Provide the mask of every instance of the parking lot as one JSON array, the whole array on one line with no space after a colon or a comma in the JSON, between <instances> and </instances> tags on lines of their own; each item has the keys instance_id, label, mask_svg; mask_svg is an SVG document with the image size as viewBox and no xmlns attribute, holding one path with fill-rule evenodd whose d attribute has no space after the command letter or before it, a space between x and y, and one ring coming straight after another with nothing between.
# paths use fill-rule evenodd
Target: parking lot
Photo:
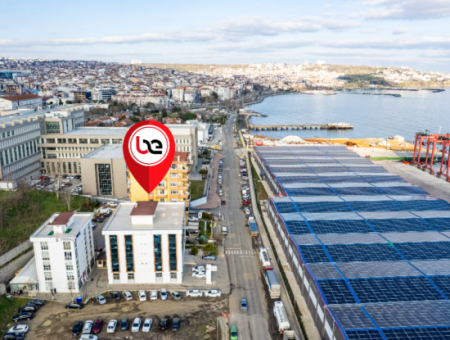
<instances>
[{"instance_id":1,"label":"parking lot","mask_svg":"<svg viewBox=\"0 0 450 340\"><path fill-rule=\"evenodd\" d=\"M80 310L65 309L63 303L55 302L49 302L37 312L35 318L29 321L19 322L19 324L27 324L30 328L26 338L35 340L59 340L79 338L72 335L72 329L77 321L83 321L102 319L104 323L101 331L98 335L99 339L122 339L126 338L138 340L145 339L216 339L216 319L224 312L228 312L228 296L224 295L220 297L186 297L184 292L180 301L176 301L171 297L164 301L159 298L155 301L138 301L137 293L133 292L133 301L125 301L122 296L120 301L113 301L109 295L104 295L108 302L104 305L90 304ZM140 317L142 322L147 318L153 318L153 324L149 333L142 332L142 325L140 332L131 333L131 324L136 317ZM108 321L114 319L119 323L122 317L127 317L129 324L128 330L121 332L119 324L114 334L105 333ZM172 332L172 320L175 316L181 319L181 326L178 332ZM169 318L168 331L159 331L159 322L161 318ZM12 327L15 323L11 323L8 327Z\"/></svg>"}]
</instances>

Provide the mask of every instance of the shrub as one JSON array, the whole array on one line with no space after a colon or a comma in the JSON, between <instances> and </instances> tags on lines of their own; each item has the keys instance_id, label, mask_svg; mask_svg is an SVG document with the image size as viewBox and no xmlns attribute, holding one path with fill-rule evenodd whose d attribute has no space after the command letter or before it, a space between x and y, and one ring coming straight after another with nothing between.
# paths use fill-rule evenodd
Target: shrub
<instances>
[{"instance_id":1,"label":"shrub","mask_svg":"<svg viewBox=\"0 0 450 340\"><path fill-rule=\"evenodd\" d=\"M190 254L193 255L197 255L198 253L198 248L197 247L193 247L191 250Z\"/></svg>"}]
</instances>

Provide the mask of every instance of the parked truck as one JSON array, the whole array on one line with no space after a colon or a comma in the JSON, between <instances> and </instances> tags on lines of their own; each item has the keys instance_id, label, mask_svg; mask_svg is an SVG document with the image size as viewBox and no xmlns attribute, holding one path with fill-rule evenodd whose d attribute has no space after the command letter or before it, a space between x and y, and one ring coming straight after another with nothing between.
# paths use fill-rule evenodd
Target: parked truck
<instances>
[{"instance_id":1,"label":"parked truck","mask_svg":"<svg viewBox=\"0 0 450 340\"><path fill-rule=\"evenodd\" d=\"M266 270L266 279L268 286L269 290L269 294L272 299L276 299L280 298L281 294L281 286L279 281L277 275L274 270Z\"/></svg>"},{"instance_id":2,"label":"parked truck","mask_svg":"<svg viewBox=\"0 0 450 340\"><path fill-rule=\"evenodd\" d=\"M258 227L256 222L254 221L250 221L249 224L251 236L257 236L258 234Z\"/></svg>"},{"instance_id":3,"label":"parked truck","mask_svg":"<svg viewBox=\"0 0 450 340\"><path fill-rule=\"evenodd\" d=\"M272 268L268 252L266 248L260 248L259 257L263 267L266 270L271 270L274 268Z\"/></svg>"},{"instance_id":4,"label":"parked truck","mask_svg":"<svg viewBox=\"0 0 450 340\"><path fill-rule=\"evenodd\" d=\"M283 302L279 301L275 301L273 310L276 321L277 319L278 330L281 334L285 331L290 329L290 325L285 308Z\"/></svg>"}]
</instances>

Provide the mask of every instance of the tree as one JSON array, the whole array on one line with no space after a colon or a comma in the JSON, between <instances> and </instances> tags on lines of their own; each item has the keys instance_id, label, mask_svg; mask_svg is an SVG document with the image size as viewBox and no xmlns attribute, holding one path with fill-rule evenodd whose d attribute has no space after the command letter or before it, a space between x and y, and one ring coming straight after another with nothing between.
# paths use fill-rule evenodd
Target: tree
<instances>
[{"instance_id":1,"label":"tree","mask_svg":"<svg viewBox=\"0 0 450 340\"><path fill-rule=\"evenodd\" d=\"M140 122L140 119L137 117L131 117L129 118L133 123L137 123Z\"/></svg>"},{"instance_id":2,"label":"tree","mask_svg":"<svg viewBox=\"0 0 450 340\"><path fill-rule=\"evenodd\" d=\"M182 114L180 118L184 120L184 121L197 119L197 115L195 113L187 112L187 113L183 115Z\"/></svg>"},{"instance_id":3,"label":"tree","mask_svg":"<svg viewBox=\"0 0 450 340\"><path fill-rule=\"evenodd\" d=\"M166 109L163 109L162 112L162 118L168 117L168 113Z\"/></svg>"},{"instance_id":4,"label":"tree","mask_svg":"<svg viewBox=\"0 0 450 340\"><path fill-rule=\"evenodd\" d=\"M193 247L191 250L191 255L197 255L198 253L198 248L197 247Z\"/></svg>"},{"instance_id":5,"label":"tree","mask_svg":"<svg viewBox=\"0 0 450 340\"><path fill-rule=\"evenodd\" d=\"M138 106L137 112L136 110L136 115L141 116L140 108Z\"/></svg>"}]
</instances>

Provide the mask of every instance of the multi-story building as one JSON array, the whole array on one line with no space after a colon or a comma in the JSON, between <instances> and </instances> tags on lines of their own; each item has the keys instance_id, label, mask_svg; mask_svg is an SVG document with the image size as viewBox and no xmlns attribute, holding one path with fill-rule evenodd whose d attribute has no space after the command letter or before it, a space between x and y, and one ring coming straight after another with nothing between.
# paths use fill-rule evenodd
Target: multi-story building
<instances>
[{"instance_id":1,"label":"multi-story building","mask_svg":"<svg viewBox=\"0 0 450 340\"><path fill-rule=\"evenodd\" d=\"M31 94L25 94L21 95L0 96L0 111L7 110L28 109L33 108L37 108L42 107L42 98L38 96Z\"/></svg>"},{"instance_id":2,"label":"multi-story building","mask_svg":"<svg viewBox=\"0 0 450 340\"><path fill-rule=\"evenodd\" d=\"M41 226L31 235L30 240L33 244L38 285L38 290L42 292L47 292L56 289L56 292L78 292L81 288L87 276L94 266L94 242L91 221L94 213L78 213L69 212L65 213L55 213Z\"/></svg>"},{"instance_id":3,"label":"multi-story building","mask_svg":"<svg viewBox=\"0 0 450 340\"><path fill-rule=\"evenodd\" d=\"M172 283L181 284L183 279L183 269L185 242L184 230L185 222L184 203L166 203L145 201L147 202L137 202L121 203L108 220L103 228L102 233L105 237L105 244L107 259L108 283L113 284L127 284Z\"/></svg>"}]
</instances>

